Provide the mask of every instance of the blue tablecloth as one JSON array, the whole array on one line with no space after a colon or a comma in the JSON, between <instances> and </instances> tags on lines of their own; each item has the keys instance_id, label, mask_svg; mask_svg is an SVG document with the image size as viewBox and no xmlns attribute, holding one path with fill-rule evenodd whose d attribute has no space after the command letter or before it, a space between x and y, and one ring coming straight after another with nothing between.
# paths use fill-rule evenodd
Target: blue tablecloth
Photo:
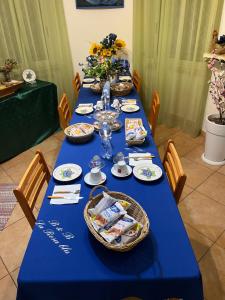
<instances>
[{"instance_id":1,"label":"blue tablecloth","mask_svg":"<svg viewBox=\"0 0 225 300\"><path fill-rule=\"evenodd\" d=\"M163 299L169 297L179 297L190 300L203 300L201 275L178 210L165 174L160 180L153 183L140 182L133 176L123 179L114 178L110 171L112 163L107 161L103 170L107 175L106 185L110 190L119 191L126 193L138 201L149 215L151 229L149 236L130 252L124 253L118 253L107 250L93 238L89 232L84 220L83 213L91 188L86 185L83 180L84 175L89 171L88 163L93 156L100 153L100 138L96 133L92 140L85 144L74 145L65 140L55 166L66 163L76 163L82 166L83 175L74 182L81 183L81 194L84 198L76 205L70 205L58 206L49 204L49 199L45 198L38 217L38 222L34 229L22 263L18 279L18 289L17 300L78 300L82 299L103 300L115 300L130 296L135 296L144 299ZM122 151L128 154L125 143L124 126L120 132L113 133L112 141L114 153ZM158 152L153 140L149 132L146 144L140 148L157 156L152 161L162 167ZM82 88L79 97L79 102L95 102L99 97L95 95L88 89ZM131 114L121 113L120 120L124 122L125 117L142 117L146 129L150 130L141 105L141 110ZM74 114L71 123L80 122L94 122L89 117ZM51 178L47 192L47 196L52 193L55 182ZM73 233L75 237L71 239L65 239L65 232ZM129 98L139 98L134 90Z\"/></svg>"}]
</instances>

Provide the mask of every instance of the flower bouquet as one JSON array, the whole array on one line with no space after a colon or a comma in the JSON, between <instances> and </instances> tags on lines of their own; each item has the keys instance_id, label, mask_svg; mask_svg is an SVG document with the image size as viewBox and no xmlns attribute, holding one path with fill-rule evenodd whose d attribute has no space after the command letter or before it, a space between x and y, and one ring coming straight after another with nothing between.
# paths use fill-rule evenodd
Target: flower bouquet
<instances>
[{"instance_id":1,"label":"flower bouquet","mask_svg":"<svg viewBox=\"0 0 225 300\"><path fill-rule=\"evenodd\" d=\"M89 50L89 55L86 59L88 64L82 65L85 76L90 77L98 78L101 80L110 80L110 79L123 71L123 69L129 69L129 65L127 60L124 58L127 58L126 45L125 41L118 39L116 34L111 33L103 39L100 43L93 43Z\"/></svg>"}]
</instances>

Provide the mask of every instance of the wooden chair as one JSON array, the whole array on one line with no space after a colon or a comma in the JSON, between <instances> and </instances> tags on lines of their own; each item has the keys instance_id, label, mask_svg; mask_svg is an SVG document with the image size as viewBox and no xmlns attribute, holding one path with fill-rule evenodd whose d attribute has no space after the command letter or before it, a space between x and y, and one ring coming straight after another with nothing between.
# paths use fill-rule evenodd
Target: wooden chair
<instances>
[{"instance_id":1,"label":"wooden chair","mask_svg":"<svg viewBox=\"0 0 225 300\"><path fill-rule=\"evenodd\" d=\"M35 156L28 167L17 188L13 191L26 217L32 228L35 226L36 219L33 213L34 206L42 187L46 181L48 183L50 179L50 173L42 153L39 151L37 151Z\"/></svg>"},{"instance_id":2,"label":"wooden chair","mask_svg":"<svg viewBox=\"0 0 225 300\"><path fill-rule=\"evenodd\" d=\"M80 76L78 72L76 72L74 79L73 78L72 83L76 99L77 99L80 89L81 85L82 85L81 83Z\"/></svg>"},{"instance_id":3,"label":"wooden chair","mask_svg":"<svg viewBox=\"0 0 225 300\"><path fill-rule=\"evenodd\" d=\"M178 154L175 148L174 142L171 140L169 140L167 146L163 161L163 164L172 190L177 204L179 203L179 200L184 187L185 182L187 177L184 173Z\"/></svg>"},{"instance_id":4,"label":"wooden chair","mask_svg":"<svg viewBox=\"0 0 225 300\"><path fill-rule=\"evenodd\" d=\"M141 78L137 70L133 70L133 75L132 77L133 83L138 93L140 93L141 89Z\"/></svg>"},{"instance_id":5,"label":"wooden chair","mask_svg":"<svg viewBox=\"0 0 225 300\"><path fill-rule=\"evenodd\" d=\"M150 110L149 117L148 119L151 126L152 136L154 137L159 113L160 105L160 100L159 95L157 91L153 91L151 106Z\"/></svg>"},{"instance_id":6,"label":"wooden chair","mask_svg":"<svg viewBox=\"0 0 225 300\"><path fill-rule=\"evenodd\" d=\"M59 115L60 123L61 128L64 129L68 126L72 116L71 113L69 102L66 94L64 93L58 106L58 111Z\"/></svg>"}]
</instances>

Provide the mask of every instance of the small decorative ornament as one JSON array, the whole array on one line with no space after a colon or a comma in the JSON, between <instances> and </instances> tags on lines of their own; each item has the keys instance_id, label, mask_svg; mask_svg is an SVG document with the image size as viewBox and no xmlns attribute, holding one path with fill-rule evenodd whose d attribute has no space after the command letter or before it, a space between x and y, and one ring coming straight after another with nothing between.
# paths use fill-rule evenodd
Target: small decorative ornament
<instances>
[{"instance_id":1,"label":"small decorative ornament","mask_svg":"<svg viewBox=\"0 0 225 300\"><path fill-rule=\"evenodd\" d=\"M25 82L32 84L36 82L36 75L34 71L30 69L27 69L23 71L22 76Z\"/></svg>"}]
</instances>

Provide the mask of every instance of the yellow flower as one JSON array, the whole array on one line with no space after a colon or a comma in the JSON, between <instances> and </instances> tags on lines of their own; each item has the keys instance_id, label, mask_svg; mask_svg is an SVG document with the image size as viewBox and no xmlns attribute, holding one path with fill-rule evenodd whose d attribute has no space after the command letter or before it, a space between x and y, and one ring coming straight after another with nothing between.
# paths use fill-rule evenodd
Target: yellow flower
<instances>
[{"instance_id":1,"label":"yellow flower","mask_svg":"<svg viewBox=\"0 0 225 300\"><path fill-rule=\"evenodd\" d=\"M112 56L112 53L110 49L102 49L102 54L104 57L108 57Z\"/></svg>"},{"instance_id":2,"label":"yellow flower","mask_svg":"<svg viewBox=\"0 0 225 300\"><path fill-rule=\"evenodd\" d=\"M98 43L93 43L90 48L89 53L91 55L96 55L99 50L101 49L101 45L97 44Z\"/></svg>"},{"instance_id":3,"label":"yellow flower","mask_svg":"<svg viewBox=\"0 0 225 300\"><path fill-rule=\"evenodd\" d=\"M118 39L116 39L114 45L118 48L124 48L126 45L125 41Z\"/></svg>"}]
</instances>

